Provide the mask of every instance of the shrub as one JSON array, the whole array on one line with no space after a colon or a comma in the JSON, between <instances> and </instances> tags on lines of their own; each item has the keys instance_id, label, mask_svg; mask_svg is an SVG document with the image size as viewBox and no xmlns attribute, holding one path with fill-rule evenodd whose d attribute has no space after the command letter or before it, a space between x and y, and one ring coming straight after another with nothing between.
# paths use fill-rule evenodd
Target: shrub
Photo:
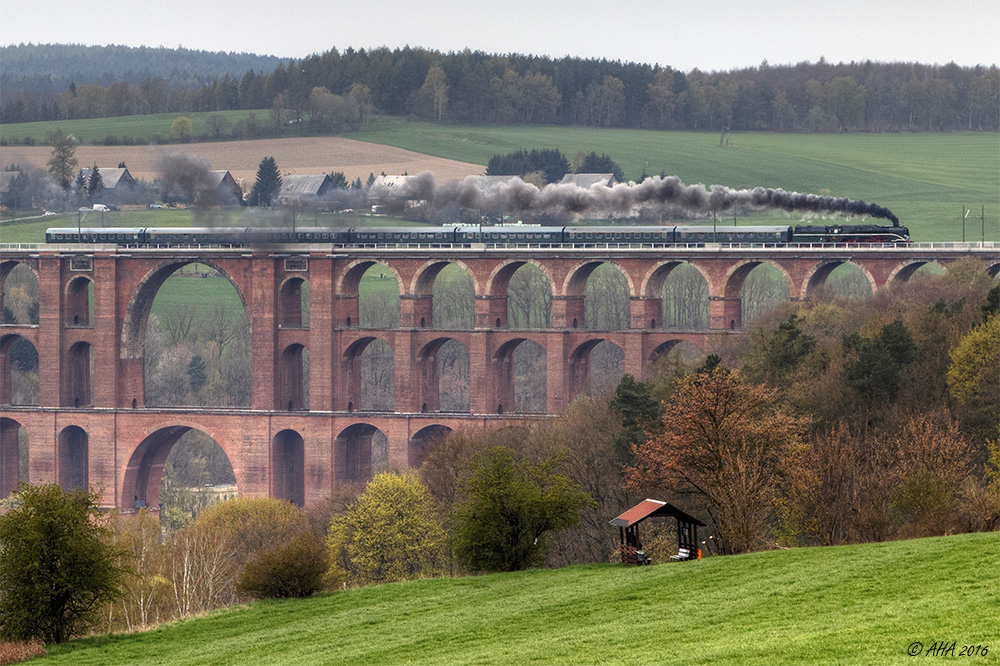
<instances>
[{"instance_id":1,"label":"shrub","mask_svg":"<svg viewBox=\"0 0 1000 666\"><path fill-rule=\"evenodd\" d=\"M236 583L236 589L238 593L260 599L267 598L300 598L309 596L321 588L323 579L328 567L327 555L323 544L311 535L301 534L287 543L263 552L255 560L248 563Z\"/></svg>"},{"instance_id":2,"label":"shrub","mask_svg":"<svg viewBox=\"0 0 1000 666\"><path fill-rule=\"evenodd\" d=\"M29 660L35 657L46 655L46 652L41 644L35 641L28 642L4 642L0 643L0 665L13 664Z\"/></svg>"}]
</instances>

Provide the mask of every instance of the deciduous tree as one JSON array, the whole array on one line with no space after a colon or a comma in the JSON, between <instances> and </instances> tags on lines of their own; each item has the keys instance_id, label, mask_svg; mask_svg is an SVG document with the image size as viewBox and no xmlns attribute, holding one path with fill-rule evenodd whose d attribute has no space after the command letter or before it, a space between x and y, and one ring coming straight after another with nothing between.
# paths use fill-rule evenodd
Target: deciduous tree
<instances>
[{"instance_id":1,"label":"deciduous tree","mask_svg":"<svg viewBox=\"0 0 1000 666\"><path fill-rule=\"evenodd\" d=\"M429 491L414 473L402 474L382 473L376 475L345 513L334 519L327 536L334 576L351 583L370 584L441 575L443 569L444 531L435 516Z\"/></svg>"},{"instance_id":2,"label":"deciduous tree","mask_svg":"<svg viewBox=\"0 0 1000 666\"><path fill-rule=\"evenodd\" d=\"M768 521L781 492L783 476L794 466L801 452L799 440L800 422L783 409L775 390L745 381L738 373L717 368L707 373L683 376L678 380L673 394L665 406L661 433L652 437L635 449L635 463L627 472L627 483L636 487L653 485L674 493L694 495L707 500L709 515L717 530L720 550L726 554L755 550L763 541Z\"/></svg>"},{"instance_id":3,"label":"deciduous tree","mask_svg":"<svg viewBox=\"0 0 1000 666\"><path fill-rule=\"evenodd\" d=\"M551 532L577 524L580 519L580 511L594 502L571 478L558 472L563 458L556 454L537 464L526 458L518 459L510 448L495 447L478 455L470 465L470 475L462 484L463 499L454 510L454 552L457 559L470 570L485 572L517 571L539 563L544 559L547 538Z\"/></svg>"},{"instance_id":4,"label":"deciduous tree","mask_svg":"<svg viewBox=\"0 0 1000 666\"><path fill-rule=\"evenodd\" d=\"M67 492L56 484L46 483L37 485L21 485L15 496L14 507L0 518L0 635L9 640L39 640L46 643L62 642L95 624L102 606L120 594L120 583L123 571L119 564L119 553L111 546L104 516L97 509L98 494L82 487Z\"/></svg>"}]
</instances>

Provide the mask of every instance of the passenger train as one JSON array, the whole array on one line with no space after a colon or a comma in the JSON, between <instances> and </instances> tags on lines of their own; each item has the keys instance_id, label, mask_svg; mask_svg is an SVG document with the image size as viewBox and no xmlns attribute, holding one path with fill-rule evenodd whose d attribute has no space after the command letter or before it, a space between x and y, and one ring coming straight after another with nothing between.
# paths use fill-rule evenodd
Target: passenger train
<instances>
[{"instance_id":1,"label":"passenger train","mask_svg":"<svg viewBox=\"0 0 1000 666\"><path fill-rule=\"evenodd\" d=\"M133 246L253 246L279 244L326 244L356 246L399 245L437 245L470 246L482 244L583 247L610 244L664 246L677 245L703 245L709 243L768 245L807 244L905 243L909 241L908 228L900 226L855 225L781 226L553 226L500 225L494 226L303 228L296 229L255 227L102 228L51 228L46 231L46 243L108 243Z\"/></svg>"}]
</instances>

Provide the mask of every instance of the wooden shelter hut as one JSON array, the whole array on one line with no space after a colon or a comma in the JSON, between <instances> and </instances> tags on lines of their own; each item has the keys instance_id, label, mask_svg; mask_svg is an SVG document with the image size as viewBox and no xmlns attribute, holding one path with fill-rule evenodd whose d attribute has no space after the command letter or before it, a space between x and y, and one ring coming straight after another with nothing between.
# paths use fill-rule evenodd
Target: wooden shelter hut
<instances>
[{"instance_id":1,"label":"wooden shelter hut","mask_svg":"<svg viewBox=\"0 0 1000 666\"><path fill-rule=\"evenodd\" d=\"M678 554L670 557L674 560L699 559L701 554L698 548L697 528L706 526L704 523L669 503L652 499L646 499L614 519L609 523L620 528L620 546L622 561L627 565L651 564L651 560L644 553L642 543L639 537L638 525L649 517L674 517L677 522Z\"/></svg>"}]
</instances>

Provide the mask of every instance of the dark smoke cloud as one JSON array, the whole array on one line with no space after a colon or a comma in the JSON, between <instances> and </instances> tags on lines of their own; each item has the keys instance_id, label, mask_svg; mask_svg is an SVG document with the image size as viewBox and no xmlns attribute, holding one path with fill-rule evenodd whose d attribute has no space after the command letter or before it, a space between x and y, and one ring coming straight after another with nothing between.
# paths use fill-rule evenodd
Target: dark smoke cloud
<instances>
[{"instance_id":1,"label":"dark smoke cloud","mask_svg":"<svg viewBox=\"0 0 1000 666\"><path fill-rule=\"evenodd\" d=\"M470 209L488 209L517 214L597 214L604 213L630 215L645 205L672 205L694 214L724 213L735 209L770 210L814 214L841 214L889 219L897 227L899 219L885 207L846 198L828 197L761 187L739 190L717 185L706 188L701 185L686 185L677 177L654 177L639 183L618 184L611 187L597 185L587 188L571 184L556 183L539 188L518 178L497 182L474 176L436 186L432 173L425 172L408 179L394 195L400 199L418 199L427 200L438 206L453 202Z\"/></svg>"},{"instance_id":2,"label":"dark smoke cloud","mask_svg":"<svg viewBox=\"0 0 1000 666\"><path fill-rule=\"evenodd\" d=\"M210 182L210 165L208 161L189 154L178 152L167 152L160 155L157 161L157 166L169 195L176 195L180 194L193 201L195 193L209 187Z\"/></svg>"}]
</instances>

